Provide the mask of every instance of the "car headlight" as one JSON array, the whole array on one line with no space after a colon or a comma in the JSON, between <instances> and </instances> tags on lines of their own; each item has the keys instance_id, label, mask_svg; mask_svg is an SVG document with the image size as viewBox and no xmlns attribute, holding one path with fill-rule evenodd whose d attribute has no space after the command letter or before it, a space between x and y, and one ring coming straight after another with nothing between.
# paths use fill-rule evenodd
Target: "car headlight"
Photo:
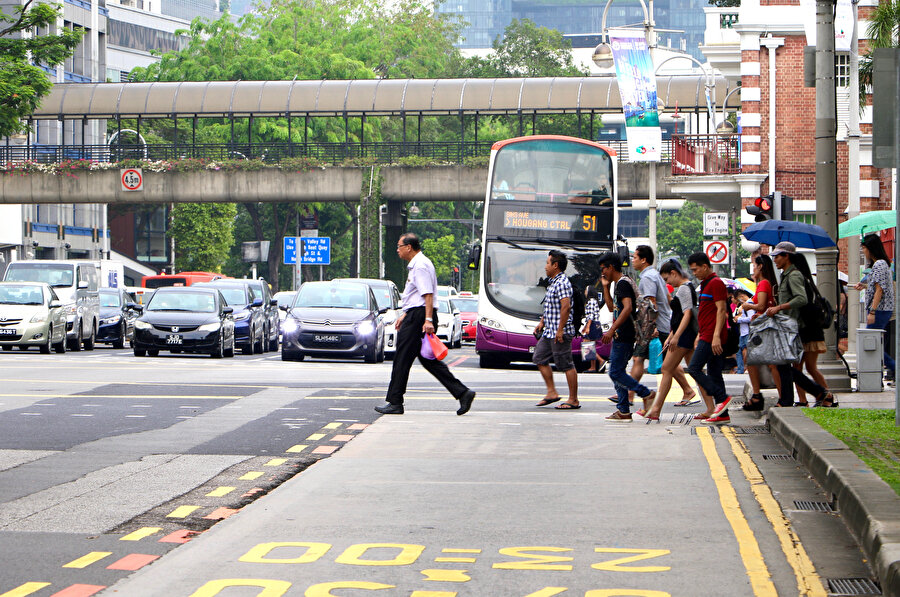
<instances>
[{"instance_id":1,"label":"car headlight","mask_svg":"<svg viewBox=\"0 0 900 597\"><path fill-rule=\"evenodd\" d=\"M249 311L242 311L235 314L234 315L234 320L237 321L242 321L247 319L251 316Z\"/></svg>"},{"instance_id":2,"label":"car headlight","mask_svg":"<svg viewBox=\"0 0 900 597\"><path fill-rule=\"evenodd\" d=\"M223 325L219 322L213 322L211 323L203 324L198 327L198 331L205 332L215 332L219 330Z\"/></svg>"},{"instance_id":3,"label":"car headlight","mask_svg":"<svg viewBox=\"0 0 900 597\"><path fill-rule=\"evenodd\" d=\"M297 320L292 317L287 317L281 324L282 333L292 333L296 331L299 327Z\"/></svg>"},{"instance_id":4,"label":"car headlight","mask_svg":"<svg viewBox=\"0 0 900 597\"><path fill-rule=\"evenodd\" d=\"M134 324L134 328L137 329L144 330L148 330L152 328L152 325L144 321L137 319L139 320L135 320Z\"/></svg>"},{"instance_id":5,"label":"car headlight","mask_svg":"<svg viewBox=\"0 0 900 597\"><path fill-rule=\"evenodd\" d=\"M41 323L47 320L47 313L45 312L38 312L40 313L36 313L31 319L30 322L33 323Z\"/></svg>"},{"instance_id":6,"label":"car headlight","mask_svg":"<svg viewBox=\"0 0 900 597\"><path fill-rule=\"evenodd\" d=\"M117 315L105 319L101 319L100 324L103 325L109 325L118 323L121 319L121 315Z\"/></svg>"},{"instance_id":7,"label":"car headlight","mask_svg":"<svg viewBox=\"0 0 900 597\"><path fill-rule=\"evenodd\" d=\"M68 304L63 307L65 315L68 317L69 316L74 316L77 312L77 308L76 304L72 303Z\"/></svg>"},{"instance_id":8,"label":"car headlight","mask_svg":"<svg viewBox=\"0 0 900 597\"><path fill-rule=\"evenodd\" d=\"M376 328L373 322L367 320L360 323L357 328L360 334L367 335L374 333Z\"/></svg>"}]
</instances>

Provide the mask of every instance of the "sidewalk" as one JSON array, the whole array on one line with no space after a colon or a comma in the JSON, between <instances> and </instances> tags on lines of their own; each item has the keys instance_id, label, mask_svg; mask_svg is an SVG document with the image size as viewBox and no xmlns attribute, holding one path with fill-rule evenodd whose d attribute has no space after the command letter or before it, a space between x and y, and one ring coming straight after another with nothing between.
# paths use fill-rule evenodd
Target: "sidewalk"
<instances>
[{"instance_id":1,"label":"sidewalk","mask_svg":"<svg viewBox=\"0 0 900 597\"><path fill-rule=\"evenodd\" d=\"M833 506L857 539L880 580L883 596L900 597L900 497L842 442L838 440L804 415L801 409L776 409L768 409L768 421L771 432L833 497ZM896 391L892 388L887 391L872 393L836 393L835 398L841 408L894 409L896 404Z\"/></svg>"}]
</instances>

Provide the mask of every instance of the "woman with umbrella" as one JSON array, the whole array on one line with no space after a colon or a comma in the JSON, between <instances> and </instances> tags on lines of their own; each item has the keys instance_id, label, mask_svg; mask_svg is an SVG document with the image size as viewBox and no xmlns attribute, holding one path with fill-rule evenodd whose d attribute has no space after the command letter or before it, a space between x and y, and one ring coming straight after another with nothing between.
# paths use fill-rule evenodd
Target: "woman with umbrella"
<instances>
[{"instance_id":1,"label":"woman with umbrella","mask_svg":"<svg viewBox=\"0 0 900 597\"><path fill-rule=\"evenodd\" d=\"M865 286L866 318L867 328L887 330L894 308L894 284L890 266L890 262L879 236L874 234L869 234L864 239L862 245L863 253L871 270L867 277L867 282L861 282L855 286L857 290L862 290ZM887 342L885 343L884 356L884 363L888 370L887 380L895 380L895 362L888 352Z\"/></svg>"}]
</instances>

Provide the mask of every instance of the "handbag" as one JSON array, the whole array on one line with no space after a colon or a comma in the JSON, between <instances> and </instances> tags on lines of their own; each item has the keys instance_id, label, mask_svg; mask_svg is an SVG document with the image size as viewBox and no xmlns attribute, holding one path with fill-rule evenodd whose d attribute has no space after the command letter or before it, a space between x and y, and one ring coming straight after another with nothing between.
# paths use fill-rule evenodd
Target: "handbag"
<instances>
[{"instance_id":1,"label":"handbag","mask_svg":"<svg viewBox=\"0 0 900 597\"><path fill-rule=\"evenodd\" d=\"M798 362L802 356L803 348L799 335L799 329L797 321L786 315L779 313L772 317L763 315L750 322L746 349L747 353L746 364L751 365L779 365L792 364Z\"/></svg>"},{"instance_id":2,"label":"handbag","mask_svg":"<svg viewBox=\"0 0 900 597\"><path fill-rule=\"evenodd\" d=\"M592 361L597 359L596 341L585 340L581 342L581 353L582 361Z\"/></svg>"},{"instance_id":3,"label":"handbag","mask_svg":"<svg viewBox=\"0 0 900 597\"><path fill-rule=\"evenodd\" d=\"M662 344L659 338L657 337L651 340L649 344L649 354L648 373L655 375L661 373L661 369L663 360L662 351Z\"/></svg>"},{"instance_id":4,"label":"handbag","mask_svg":"<svg viewBox=\"0 0 900 597\"><path fill-rule=\"evenodd\" d=\"M436 335L432 334L427 334L426 337L427 337L434 355L434 359L440 360L444 359L448 353L448 349Z\"/></svg>"}]
</instances>

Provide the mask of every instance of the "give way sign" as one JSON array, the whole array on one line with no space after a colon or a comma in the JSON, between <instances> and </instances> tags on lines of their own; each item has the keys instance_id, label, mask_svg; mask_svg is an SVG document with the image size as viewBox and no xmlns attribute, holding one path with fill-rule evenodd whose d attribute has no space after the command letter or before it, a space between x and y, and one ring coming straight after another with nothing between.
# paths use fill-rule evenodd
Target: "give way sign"
<instances>
[{"instance_id":1,"label":"give way sign","mask_svg":"<svg viewBox=\"0 0 900 597\"><path fill-rule=\"evenodd\" d=\"M710 260L711 264L722 264L727 262L729 253L726 241L714 240L712 241L704 241L704 252Z\"/></svg>"}]
</instances>

